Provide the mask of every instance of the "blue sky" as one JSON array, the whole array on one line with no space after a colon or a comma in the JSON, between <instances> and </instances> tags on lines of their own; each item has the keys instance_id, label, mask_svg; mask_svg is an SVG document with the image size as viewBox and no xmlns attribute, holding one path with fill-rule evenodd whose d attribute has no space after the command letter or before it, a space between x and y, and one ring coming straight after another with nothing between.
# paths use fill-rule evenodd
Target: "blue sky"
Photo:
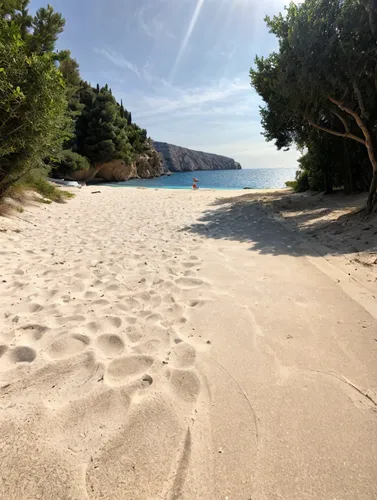
<instances>
[{"instance_id":1,"label":"blue sky","mask_svg":"<svg viewBox=\"0 0 377 500\"><path fill-rule=\"evenodd\" d=\"M276 40L268 32L263 21L264 15L281 12L288 0L49 0L52 6L66 17L66 28L59 41L59 48L68 48L79 62L82 77L92 83L109 84L118 100L122 99L126 108L131 111L135 122L146 129L153 139L233 157L245 168L272 167L295 167L298 151L277 152L274 145L264 142L258 109L261 102L250 85L248 73L256 54L265 56L276 48ZM48 4L42 0L31 0L32 10Z\"/></svg>"}]
</instances>

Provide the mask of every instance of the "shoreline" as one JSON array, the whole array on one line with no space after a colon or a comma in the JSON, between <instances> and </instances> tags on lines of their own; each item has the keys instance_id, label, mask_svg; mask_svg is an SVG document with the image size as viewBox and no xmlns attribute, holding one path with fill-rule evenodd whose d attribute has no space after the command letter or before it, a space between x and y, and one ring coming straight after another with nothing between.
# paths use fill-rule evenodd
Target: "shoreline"
<instances>
[{"instance_id":1,"label":"shoreline","mask_svg":"<svg viewBox=\"0 0 377 500\"><path fill-rule=\"evenodd\" d=\"M69 203L27 207L21 218L0 220L2 242L0 296L0 316L4 319L0 337L0 431L2 435L0 497L19 500L71 498L75 500L170 498L217 500L223 498L264 500L278 495L286 500L316 500L330 497L367 500L377 491L377 449L373 435L376 422L377 390L376 341L377 320L325 268L319 269L315 261L346 265L354 255L349 251L352 220L340 228L352 204L329 212L327 201L268 190L226 192L207 190L128 189L126 197L121 190L102 185L69 190L77 195ZM324 258L315 255L311 242L328 245ZM275 217L279 212L289 224L285 227ZM307 234L309 225L311 234L325 233L327 240ZM301 216L304 206L310 215L305 219ZM351 287L354 276L343 277Z\"/></svg>"}]
</instances>

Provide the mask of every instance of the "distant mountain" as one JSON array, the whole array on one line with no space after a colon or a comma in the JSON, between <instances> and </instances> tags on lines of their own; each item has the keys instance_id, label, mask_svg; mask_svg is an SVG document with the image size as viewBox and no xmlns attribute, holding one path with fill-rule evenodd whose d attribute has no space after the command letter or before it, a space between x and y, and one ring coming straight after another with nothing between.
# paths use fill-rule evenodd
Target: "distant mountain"
<instances>
[{"instance_id":1,"label":"distant mountain","mask_svg":"<svg viewBox=\"0 0 377 500\"><path fill-rule=\"evenodd\" d=\"M154 148L163 156L165 172L171 171L172 172L194 171L201 170L227 170L242 169L241 165L231 158L215 154L196 151L181 147L162 142L153 141Z\"/></svg>"}]
</instances>

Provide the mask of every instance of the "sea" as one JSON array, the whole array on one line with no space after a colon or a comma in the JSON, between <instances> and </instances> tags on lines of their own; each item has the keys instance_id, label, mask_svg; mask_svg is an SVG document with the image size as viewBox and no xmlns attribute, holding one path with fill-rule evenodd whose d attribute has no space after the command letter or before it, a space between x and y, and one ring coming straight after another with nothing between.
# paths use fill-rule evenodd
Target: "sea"
<instances>
[{"instance_id":1,"label":"sea","mask_svg":"<svg viewBox=\"0 0 377 500\"><path fill-rule=\"evenodd\" d=\"M258 168L256 169L228 170L219 170L171 173L171 175L158 177L153 179L137 180L132 180L125 182L120 182L112 185L116 187L137 187L154 188L177 189L192 189L193 177L199 180L197 187L207 189L236 190L247 188L254 189L281 188L285 187L285 181L294 180L297 168Z\"/></svg>"}]
</instances>

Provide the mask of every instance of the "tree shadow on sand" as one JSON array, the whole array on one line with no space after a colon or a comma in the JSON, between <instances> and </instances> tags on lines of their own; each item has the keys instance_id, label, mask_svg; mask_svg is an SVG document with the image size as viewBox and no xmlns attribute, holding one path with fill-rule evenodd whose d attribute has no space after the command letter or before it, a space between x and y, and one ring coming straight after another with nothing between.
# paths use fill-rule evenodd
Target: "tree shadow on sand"
<instances>
[{"instance_id":1,"label":"tree shadow on sand","mask_svg":"<svg viewBox=\"0 0 377 500\"><path fill-rule=\"evenodd\" d=\"M362 205L363 196L349 197L349 210L345 214L345 196L337 193L331 196L293 195L288 192L281 192L278 197L275 192L262 194L258 192L230 198L219 198L213 204L213 208L204 213L198 222L183 229L186 231L213 239L236 241L250 243L250 249L265 254L298 256L309 255L318 255L318 248L320 244L322 254L348 254L368 251L377 254L377 217L363 221L357 207ZM284 211L286 219L279 217L280 211Z\"/></svg>"}]
</instances>

